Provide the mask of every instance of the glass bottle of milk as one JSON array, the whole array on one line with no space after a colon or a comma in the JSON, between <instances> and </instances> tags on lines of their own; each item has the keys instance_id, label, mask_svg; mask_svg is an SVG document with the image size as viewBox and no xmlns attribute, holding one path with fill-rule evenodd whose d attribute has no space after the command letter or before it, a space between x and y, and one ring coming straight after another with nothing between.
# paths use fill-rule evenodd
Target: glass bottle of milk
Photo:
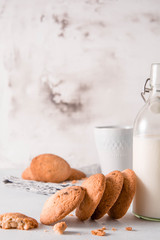
<instances>
[{"instance_id":1,"label":"glass bottle of milk","mask_svg":"<svg viewBox=\"0 0 160 240\"><path fill-rule=\"evenodd\" d=\"M155 63L151 65L151 69L150 78L146 80L144 88L144 93L141 94L146 103L139 113L135 120L133 136L133 169L137 176L137 186L135 198L133 204L133 212L135 216L145 219L149 220L160 221L160 63ZM145 99L145 94L147 91L149 93L149 97L147 101ZM146 86L149 84L149 87Z\"/></svg>"}]
</instances>

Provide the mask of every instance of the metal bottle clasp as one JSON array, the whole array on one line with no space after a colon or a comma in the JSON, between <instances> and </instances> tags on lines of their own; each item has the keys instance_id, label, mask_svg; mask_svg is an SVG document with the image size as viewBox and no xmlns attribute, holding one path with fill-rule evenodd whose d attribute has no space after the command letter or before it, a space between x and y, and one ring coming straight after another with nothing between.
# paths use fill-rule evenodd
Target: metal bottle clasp
<instances>
[{"instance_id":1,"label":"metal bottle clasp","mask_svg":"<svg viewBox=\"0 0 160 240\"><path fill-rule=\"evenodd\" d=\"M144 91L140 93L142 94L141 95L144 101L147 102L146 97L145 99L145 94L150 92L152 89L147 87L147 85L150 80L150 78L148 78L145 83L144 87Z\"/></svg>"}]
</instances>

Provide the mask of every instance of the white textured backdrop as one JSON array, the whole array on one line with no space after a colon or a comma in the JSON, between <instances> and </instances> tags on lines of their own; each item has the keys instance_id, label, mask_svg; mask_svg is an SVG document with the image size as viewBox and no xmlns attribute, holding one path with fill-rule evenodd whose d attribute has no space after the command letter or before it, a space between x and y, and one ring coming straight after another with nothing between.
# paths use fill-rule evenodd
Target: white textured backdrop
<instances>
[{"instance_id":1,"label":"white textured backdrop","mask_svg":"<svg viewBox=\"0 0 160 240\"><path fill-rule=\"evenodd\" d=\"M39 153L50 152L60 155L69 161L71 165L79 167L91 163L98 162L93 135L93 127L97 125L120 124L132 125L135 117L143 102L140 97L140 93L145 80L149 75L150 66L152 62L160 62L160 0L154 0L80 0L0 0L0 167L19 166L26 166L31 158Z\"/></svg>"}]
</instances>

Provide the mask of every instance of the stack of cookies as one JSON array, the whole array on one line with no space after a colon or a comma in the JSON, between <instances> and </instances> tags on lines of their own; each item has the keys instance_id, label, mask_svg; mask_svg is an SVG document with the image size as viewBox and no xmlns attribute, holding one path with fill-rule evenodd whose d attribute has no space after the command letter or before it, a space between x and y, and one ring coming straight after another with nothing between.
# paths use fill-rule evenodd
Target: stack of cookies
<instances>
[{"instance_id":1,"label":"stack of cookies","mask_svg":"<svg viewBox=\"0 0 160 240\"><path fill-rule=\"evenodd\" d=\"M24 170L22 174L22 178L26 180L33 180L37 181L48 182L59 183L67 180L79 180L86 177L86 175L81 171L70 167L70 165L62 158L56 155L52 154L42 154L32 159L30 166Z\"/></svg>"},{"instance_id":2,"label":"stack of cookies","mask_svg":"<svg viewBox=\"0 0 160 240\"><path fill-rule=\"evenodd\" d=\"M127 169L121 172L117 171L111 172L105 176L100 173L91 176L83 181L82 186L76 186L68 187L58 191L47 200L44 205L40 217L41 223L47 225L52 224L64 218L74 210L77 217L82 221L92 218L93 220L97 220L101 218L106 214L115 219L122 218L126 213L133 199L136 189L136 175L131 169ZM22 174L23 179L47 182L59 183L68 180L77 180L87 177L84 173L76 169L71 168L69 164L61 157L51 154L43 154L36 157L32 160L30 165ZM0 228L6 229L11 228L26 230L38 227L38 222L34 219L20 213L8 213L0 215ZM55 226L55 231L61 230L60 233L64 231L67 226L64 221Z\"/></svg>"},{"instance_id":3,"label":"stack of cookies","mask_svg":"<svg viewBox=\"0 0 160 240\"><path fill-rule=\"evenodd\" d=\"M127 169L121 172L119 171L114 171L110 173L105 176L102 174L96 174L91 176L83 182L81 186L76 186L68 187L64 189L59 191L55 194L50 197L45 203L41 213L40 219L41 223L48 225L56 222L62 219L75 209L76 215L79 219L83 221L89 219L90 217L93 219L99 219L106 214L115 219L119 219L125 215L131 203L135 193L136 189L136 177L134 172L130 169Z\"/></svg>"},{"instance_id":4,"label":"stack of cookies","mask_svg":"<svg viewBox=\"0 0 160 240\"><path fill-rule=\"evenodd\" d=\"M135 193L136 187L136 177L134 172L130 169L127 169L121 172L119 171L114 171L110 173L105 176L101 173L93 175L88 178L83 182L81 186L76 186L68 187L59 191L55 194L50 197L46 202L42 210L40 219L43 224L51 224L56 222L62 219L66 216L71 212L76 209L76 215L79 219L83 221L91 218L95 220L102 218L106 214L113 218L118 219L125 215L131 203ZM56 155L50 154L42 154L32 159L30 166L21 174L23 179L47 182L51 182L58 183L63 182L67 180L77 180L87 177L84 173L76 169L71 168L69 164L62 158Z\"/></svg>"},{"instance_id":5,"label":"stack of cookies","mask_svg":"<svg viewBox=\"0 0 160 240\"><path fill-rule=\"evenodd\" d=\"M50 197L45 203L40 216L40 220L42 224L50 225L62 219L74 210L76 209L76 215L79 219L83 221L89 219L90 217L95 220L96 220L102 217L107 213L111 217L115 219L119 219L125 215L131 203L135 193L136 187L136 177L134 171L127 169L121 172L119 171L114 171L110 173L105 176L102 174L96 174L91 176L83 182L81 186L76 186L68 187L64 189L60 190L55 194ZM10 229L14 228L16 229L27 230L39 227L38 226L38 222L34 219L23 214L19 213L8 213L0 215L0 228L6 229ZM35 179L39 179L44 176L39 173L40 169L45 172L40 160L34 159L31 164L32 169L38 160L37 168L33 171ZM67 226L65 222L61 222L53 226L54 231L61 234L63 233ZM105 236L104 230L104 226L103 228L93 231L92 230L92 234L101 236ZM50 172L47 173L43 179L44 181L50 180ZM65 163L66 165L65 171L70 166ZM126 228L126 230L131 231L133 228ZM59 181L58 175L55 180ZM47 155L45 159L47 159Z\"/></svg>"}]
</instances>

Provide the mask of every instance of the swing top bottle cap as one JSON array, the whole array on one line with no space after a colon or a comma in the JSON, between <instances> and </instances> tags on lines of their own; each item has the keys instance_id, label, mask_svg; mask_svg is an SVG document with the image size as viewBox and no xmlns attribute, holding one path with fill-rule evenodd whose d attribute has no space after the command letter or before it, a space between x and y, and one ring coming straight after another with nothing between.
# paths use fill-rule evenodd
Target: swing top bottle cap
<instances>
[{"instance_id":1,"label":"swing top bottle cap","mask_svg":"<svg viewBox=\"0 0 160 240\"><path fill-rule=\"evenodd\" d=\"M155 86L160 87L160 63L153 63L151 66L150 78L151 82L151 86Z\"/></svg>"}]
</instances>

